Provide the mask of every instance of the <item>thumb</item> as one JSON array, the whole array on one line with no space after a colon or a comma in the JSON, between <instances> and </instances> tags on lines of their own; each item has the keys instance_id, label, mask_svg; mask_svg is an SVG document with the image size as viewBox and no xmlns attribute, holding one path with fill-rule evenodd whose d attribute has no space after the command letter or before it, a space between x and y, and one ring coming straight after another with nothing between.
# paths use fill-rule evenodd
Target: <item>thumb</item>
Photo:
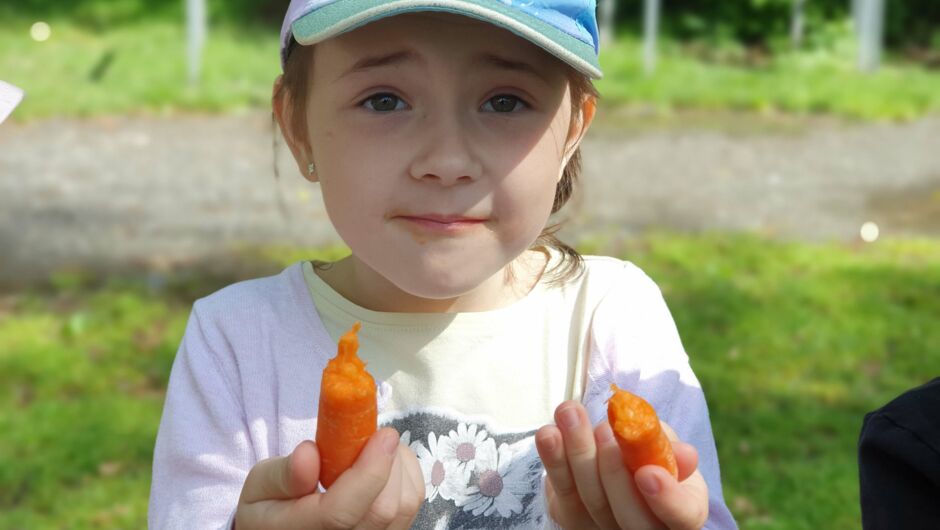
<instances>
[{"instance_id":1,"label":"thumb","mask_svg":"<svg viewBox=\"0 0 940 530\"><path fill-rule=\"evenodd\" d=\"M634 477L638 488L651 511L670 529L702 529L708 516L708 489L701 474L696 472L681 483L661 466L647 465L638 469Z\"/></svg>"},{"instance_id":2,"label":"thumb","mask_svg":"<svg viewBox=\"0 0 940 530\"><path fill-rule=\"evenodd\" d=\"M298 445L291 454L285 457L275 457L264 460L255 465L248 474L241 496L241 503L251 503L263 500L282 500L298 498L316 492L319 478L320 459L316 445L313 441L305 440Z\"/></svg>"}]
</instances>

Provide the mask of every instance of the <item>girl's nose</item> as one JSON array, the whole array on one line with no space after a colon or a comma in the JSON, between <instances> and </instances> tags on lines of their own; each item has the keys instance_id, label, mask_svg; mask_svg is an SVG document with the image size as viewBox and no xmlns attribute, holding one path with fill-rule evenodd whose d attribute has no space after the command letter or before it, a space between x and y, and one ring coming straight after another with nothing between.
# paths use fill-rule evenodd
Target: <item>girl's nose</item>
<instances>
[{"instance_id":1,"label":"girl's nose","mask_svg":"<svg viewBox=\"0 0 940 530\"><path fill-rule=\"evenodd\" d=\"M470 126L462 122L459 116L433 116L428 114L423 121L423 133L416 137L415 141L420 142L421 146L410 168L410 175L417 180L436 181L443 185L448 186L464 182L472 182L480 178L483 169L472 139Z\"/></svg>"}]
</instances>

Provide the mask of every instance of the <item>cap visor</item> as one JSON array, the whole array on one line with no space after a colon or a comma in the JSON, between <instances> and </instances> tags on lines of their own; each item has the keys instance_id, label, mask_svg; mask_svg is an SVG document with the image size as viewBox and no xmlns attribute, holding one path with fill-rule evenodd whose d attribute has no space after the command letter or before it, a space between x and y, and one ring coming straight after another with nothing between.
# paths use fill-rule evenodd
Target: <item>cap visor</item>
<instances>
[{"instance_id":1,"label":"cap visor","mask_svg":"<svg viewBox=\"0 0 940 530\"><path fill-rule=\"evenodd\" d=\"M292 32L296 41L303 45L314 44L374 21L403 13L423 11L433 11L448 12L471 17L491 23L508 30L532 42L591 78L599 79L603 76L593 46L527 13L512 8L497 0L462 1L458 0L426 1L404 0L400 1L360 0L340 0L326 5L300 18L292 24Z\"/></svg>"}]
</instances>

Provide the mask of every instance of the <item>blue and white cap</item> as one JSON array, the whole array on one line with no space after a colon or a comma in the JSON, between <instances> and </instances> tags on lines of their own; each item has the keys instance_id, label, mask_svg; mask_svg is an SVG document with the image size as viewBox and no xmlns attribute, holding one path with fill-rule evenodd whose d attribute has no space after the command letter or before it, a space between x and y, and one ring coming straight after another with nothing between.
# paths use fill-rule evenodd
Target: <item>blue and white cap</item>
<instances>
[{"instance_id":1,"label":"blue and white cap","mask_svg":"<svg viewBox=\"0 0 940 530\"><path fill-rule=\"evenodd\" d=\"M595 0L394 0L390 1L368 0L292 0L285 17L281 32L281 59L283 68L289 53L292 39L302 45L311 45L379 19L408 12L427 11L448 12L468 16L494 24L532 42L589 77L599 79L602 75L598 59L599 44Z\"/></svg>"}]
</instances>

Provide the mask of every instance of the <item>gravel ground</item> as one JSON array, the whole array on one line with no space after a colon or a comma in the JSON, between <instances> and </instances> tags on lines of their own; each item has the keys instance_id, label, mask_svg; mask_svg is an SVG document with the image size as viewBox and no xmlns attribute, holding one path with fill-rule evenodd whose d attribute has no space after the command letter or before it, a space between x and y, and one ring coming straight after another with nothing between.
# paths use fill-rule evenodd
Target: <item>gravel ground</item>
<instances>
[{"instance_id":1,"label":"gravel ground","mask_svg":"<svg viewBox=\"0 0 940 530\"><path fill-rule=\"evenodd\" d=\"M230 116L119 117L88 120L50 120L0 126L0 283L10 283L46 277L52 271L73 266L109 270L144 266L161 269L227 255L238 246L262 244L317 245L338 241L322 206L318 189L301 178L282 144L277 150L281 177L275 179L270 115L259 111ZM940 236L940 115L907 123L851 124L828 119L689 114L663 119L614 111L597 122L583 145L584 173L579 195L564 211L568 221L562 234L571 240L598 233L638 234L652 229L748 231L804 240L855 240L864 221L877 222L883 236Z\"/></svg>"}]
</instances>

